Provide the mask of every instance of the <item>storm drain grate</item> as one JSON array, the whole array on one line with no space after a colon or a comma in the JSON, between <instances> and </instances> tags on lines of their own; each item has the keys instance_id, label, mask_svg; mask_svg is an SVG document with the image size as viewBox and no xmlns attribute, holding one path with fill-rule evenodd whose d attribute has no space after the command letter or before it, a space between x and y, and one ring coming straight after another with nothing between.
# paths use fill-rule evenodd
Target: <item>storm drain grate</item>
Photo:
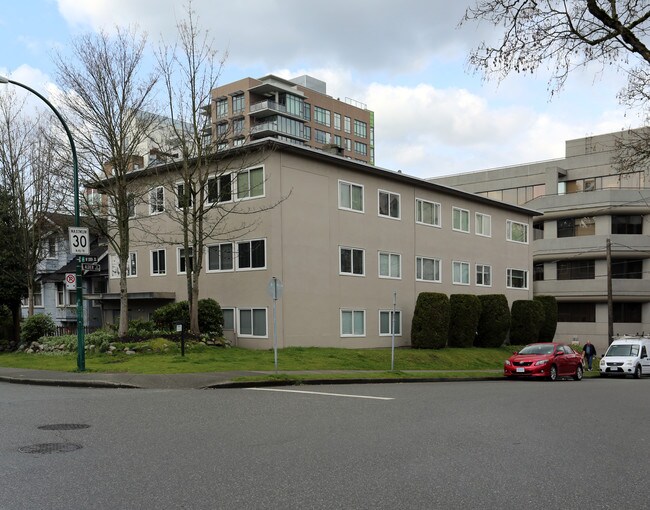
<instances>
[{"instance_id":1,"label":"storm drain grate","mask_svg":"<svg viewBox=\"0 0 650 510\"><path fill-rule=\"evenodd\" d=\"M82 448L81 445L73 443L42 443L44 444L39 444L22 447L18 450L22 453L42 454L59 453L65 453L74 451Z\"/></svg>"},{"instance_id":2,"label":"storm drain grate","mask_svg":"<svg viewBox=\"0 0 650 510\"><path fill-rule=\"evenodd\" d=\"M84 424L67 424L57 424L43 425L38 427L38 429L45 430L74 430L85 429L90 427L90 425Z\"/></svg>"}]
</instances>

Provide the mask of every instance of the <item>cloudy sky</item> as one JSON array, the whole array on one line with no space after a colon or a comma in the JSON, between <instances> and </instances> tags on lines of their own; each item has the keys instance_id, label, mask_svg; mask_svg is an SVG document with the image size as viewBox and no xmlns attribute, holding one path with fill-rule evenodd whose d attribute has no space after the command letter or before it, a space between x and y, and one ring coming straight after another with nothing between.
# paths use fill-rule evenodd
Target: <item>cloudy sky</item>
<instances>
[{"instance_id":1,"label":"cloudy sky","mask_svg":"<svg viewBox=\"0 0 650 510\"><path fill-rule=\"evenodd\" d=\"M544 71L535 75L513 76L500 83L485 82L466 67L468 51L484 39L492 37L491 26L457 26L471 0L329 0L325 3L300 0L193 0L202 28L208 28L217 48L229 52L221 84L245 77L259 77L272 73L288 78L308 74L327 82L327 94L341 99L348 97L364 103L375 112L376 164L423 178L563 157L565 140L639 126L638 119L618 105L616 95L624 80L617 72L583 71L573 74L562 93L551 100ZM169 40L175 33L175 23L184 17L183 0L4 0L0 16L1 73L47 94L54 82L53 50L64 54L72 38L81 33L136 23L156 45L161 35Z\"/></svg>"}]
</instances>

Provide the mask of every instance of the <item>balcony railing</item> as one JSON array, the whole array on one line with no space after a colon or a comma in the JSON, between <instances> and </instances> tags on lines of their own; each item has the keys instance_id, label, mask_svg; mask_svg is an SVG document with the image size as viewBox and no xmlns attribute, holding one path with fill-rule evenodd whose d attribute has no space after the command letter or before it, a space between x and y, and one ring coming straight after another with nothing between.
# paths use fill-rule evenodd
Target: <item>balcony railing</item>
<instances>
[{"instance_id":1,"label":"balcony railing","mask_svg":"<svg viewBox=\"0 0 650 510\"><path fill-rule=\"evenodd\" d=\"M301 140L305 140L307 139L304 133L297 133L292 131L288 129L284 129L280 127L277 121L271 121L258 124L251 127L251 134L256 134L261 133L267 131L284 134L290 137L296 138Z\"/></svg>"}]
</instances>

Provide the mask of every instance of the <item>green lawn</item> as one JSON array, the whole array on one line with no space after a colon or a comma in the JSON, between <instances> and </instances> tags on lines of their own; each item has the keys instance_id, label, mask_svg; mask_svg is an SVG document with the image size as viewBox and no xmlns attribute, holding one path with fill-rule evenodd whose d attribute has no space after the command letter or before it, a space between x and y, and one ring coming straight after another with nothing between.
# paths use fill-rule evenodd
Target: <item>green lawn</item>
<instances>
[{"instance_id":1,"label":"green lawn","mask_svg":"<svg viewBox=\"0 0 650 510\"><path fill-rule=\"evenodd\" d=\"M123 372L147 374L160 373L160 374L202 372L216 372L237 370L274 371L274 354L272 350L251 350L236 348L219 348L199 346L188 346L185 357L181 357L176 346L169 353L138 353L134 355L127 355L121 352L112 356L105 354L87 354L86 359L86 370L94 372ZM391 372L391 349L286 348L278 351L278 370L283 371L322 370L375 370ZM501 370L504 361L516 348L470 348L466 349L450 348L438 350L395 349L395 371L418 370L430 371L439 370L451 371L464 370ZM43 354L1 353L0 366L7 367L63 371L76 371L76 354Z\"/></svg>"}]
</instances>

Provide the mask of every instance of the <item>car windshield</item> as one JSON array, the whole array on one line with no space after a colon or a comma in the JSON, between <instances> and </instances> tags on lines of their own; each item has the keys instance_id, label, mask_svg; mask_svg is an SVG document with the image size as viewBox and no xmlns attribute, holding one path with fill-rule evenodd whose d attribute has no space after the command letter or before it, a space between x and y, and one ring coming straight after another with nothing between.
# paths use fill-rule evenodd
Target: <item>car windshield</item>
<instances>
[{"instance_id":1,"label":"car windshield","mask_svg":"<svg viewBox=\"0 0 650 510\"><path fill-rule=\"evenodd\" d=\"M639 351L639 344L619 344L617 345L611 345L607 351L606 356L637 356Z\"/></svg>"},{"instance_id":2,"label":"car windshield","mask_svg":"<svg viewBox=\"0 0 650 510\"><path fill-rule=\"evenodd\" d=\"M554 347L553 345L541 344L532 344L534 345L529 345L520 350L518 354L525 355L529 355L542 354L547 355L553 353Z\"/></svg>"}]
</instances>

